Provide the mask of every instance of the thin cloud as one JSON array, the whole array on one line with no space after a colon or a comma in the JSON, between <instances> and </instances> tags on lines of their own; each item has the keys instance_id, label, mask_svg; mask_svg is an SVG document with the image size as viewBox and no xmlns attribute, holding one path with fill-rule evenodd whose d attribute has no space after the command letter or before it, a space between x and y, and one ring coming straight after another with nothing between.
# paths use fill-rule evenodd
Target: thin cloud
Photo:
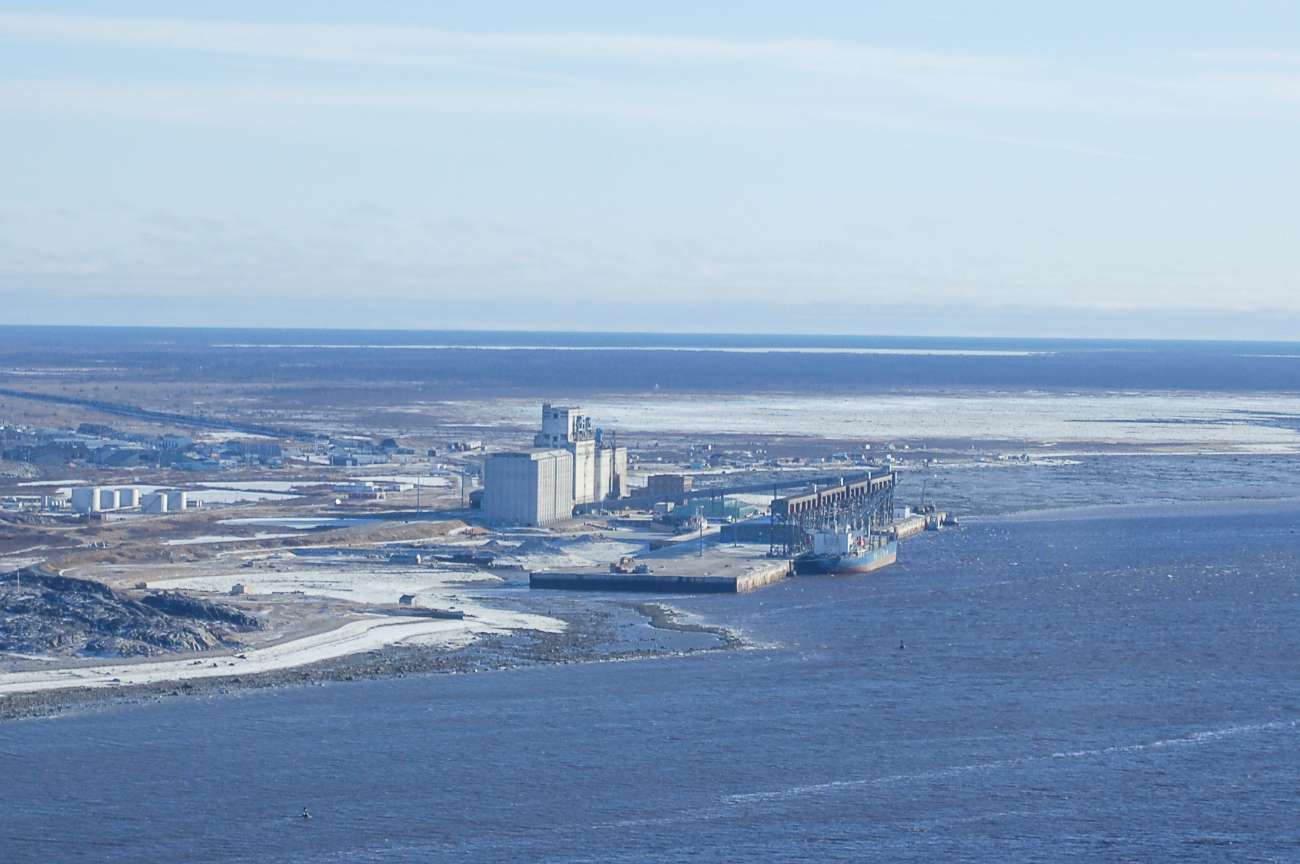
<instances>
[{"instance_id":1,"label":"thin cloud","mask_svg":"<svg viewBox=\"0 0 1300 864\"><path fill-rule=\"evenodd\" d=\"M607 86L621 80L635 98L639 70L669 70L692 85L675 93L680 102L701 88L726 89L745 95L761 74L765 86L803 91L797 102L825 100L842 108L869 106L872 111L901 116L933 109L1131 117L1257 117L1294 102L1300 78L1289 70L1300 63L1300 55L1277 51L1185 53L1164 58L1157 74L1079 69L1059 60L894 48L825 38L749 39L591 32L469 32L362 24L304 24L0 12L0 39L52 44L89 45L377 68L404 68L478 76L480 85L503 88L539 85L575 89L571 99L603 96L579 88ZM522 89L502 97L558 102L552 93ZM1254 71L1222 74L1224 65L1254 65ZM1071 143L1080 152L1106 149Z\"/></svg>"},{"instance_id":2,"label":"thin cloud","mask_svg":"<svg viewBox=\"0 0 1300 864\"><path fill-rule=\"evenodd\" d=\"M385 65L419 65L440 63L449 55L505 55L519 58L651 64L706 63L765 63L822 72L858 73L906 70L956 73L1013 68L1021 63L976 56L883 48L819 39L740 40L682 36L652 36L611 33L576 33L458 32L430 28L365 25L278 24L173 19L125 18L28 13L0 13L0 33L11 38L143 47L307 60Z\"/></svg>"}]
</instances>

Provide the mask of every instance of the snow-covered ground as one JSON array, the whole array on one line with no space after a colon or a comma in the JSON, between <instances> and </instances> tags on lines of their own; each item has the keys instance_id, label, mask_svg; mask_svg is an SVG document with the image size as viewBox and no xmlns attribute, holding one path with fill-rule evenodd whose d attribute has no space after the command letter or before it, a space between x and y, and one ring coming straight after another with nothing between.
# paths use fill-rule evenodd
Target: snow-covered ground
<instances>
[{"instance_id":1,"label":"snow-covered ground","mask_svg":"<svg viewBox=\"0 0 1300 864\"><path fill-rule=\"evenodd\" d=\"M281 527L303 531L321 528L345 527L360 524L366 520L357 518L339 517L244 517L219 520L218 524Z\"/></svg>"},{"instance_id":2,"label":"snow-covered ground","mask_svg":"<svg viewBox=\"0 0 1300 864\"><path fill-rule=\"evenodd\" d=\"M86 667L0 673L0 694L75 687L103 687L262 672L292 667L399 643L459 647L484 634L503 634L522 629L560 632L565 622L553 618L492 607L491 596L500 577L490 571L379 563L349 558L300 558L286 553L257 559L259 566L243 568L240 557L202 563L202 572L192 575L166 574L154 579L138 567L131 568L132 578L144 580L151 589L177 589L225 594L238 582L249 597L291 593L349 601L365 606L397 603L402 594L416 595L418 605L462 610L466 616L463 620L427 619L369 614L324 633L243 652L246 659L226 655L143 662L118 662ZM517 563L528 569L599 566L645 549L645 538L617 533L558 536L543 532L523 531L500 538L490 545L505 563ZM221 542L223 535L209 535L184 542ZM487 541L467 538L459 543L481 546Z\"/></svg>"},{"instance_id":3,"label":"snow-covered ground","mask_svg":"<svg viewBox=\"0 0 1300 864\"><path fill-rule=\"evenodd\" d=\"M205 535L187 538L165 540L163 545L174 546L200 545L217 543L286 538L302 536L300 532L282 533L258 532L250 537L238 535Z\"/></svg>"},{"instance_id":4,"label":"snow-covered ground","mask_svg":"<svg viewBox=\"0 0 1300 864\"><path fill-rule=\"evenodd\" d=\"M228 570L200 575L148 580L148 588L228 593L235 583L244 584L245 594L254 595L300 592L308 595L333 598L368 604L396 604L403 593L435 596L446 600L449 606L463 600L462 584L468 582L496 583L498 578L489 573L471 569L455 570L413 565L408 566L372 563L345 558L337 559L322 558L299 561L277 558L277 569L248 569L232 566Z\"/></svg>"},{"instance_id":5,"label":"snow-covered ground","mask_svg":"<svg viewBox=\"0 0 1300 864\"><path fill-rule=\"evenodd\" d=\"M539 537L529 539L513 549L502 549L497 552L499 564L519 564L526 570L537 570L595 566L617 561L621 556L638 554L647 546L643 541L597 538L551 538Z\"/></svg>"},{"instance_id":6,"label":"snow-covered ground","mask_svg":"<svg viewBox=\"0 0 1300 864\"><path fill-rule=\"evenodd\" d=\"M203 485L209 488L215 488L244 491L285 492L290 492L298 488L306 486L320 485L320 481L302 480L287 481L283 480L259 480L257 481L214 481Z\"/></svg>"},{"instance_id":7,"label":"snow-covered ground","mask_svg":"<svg viewBox=\"0 0 1300 864\"><path fill-rule=\"evenodd\" d=\"M423 475L382 473L384 474L362 474L351 476L350 480L354 482L382 482L406 484L413 487L418 485L424 488L446 488L452 486L452 478L441 475Z\"/></svg>"},{"instance_id":8,"label":"snow-covered ground","mask_svg":"<svg viewBox=\"0 0 1300 864\"><path fill-rule=\"evenodd\" d=\"M110 687L232 675L248 675L290 668L401 643L439 646L450 649L463 646L483 634L504 634L520 628L560 633L566 624L550 617L470 606L464 620L373 616L345 623L336 629L267 647L247 650L240 656L223 656L31 671L0 674L0 695L78 687Z\"/></svg>"}]
</instances>

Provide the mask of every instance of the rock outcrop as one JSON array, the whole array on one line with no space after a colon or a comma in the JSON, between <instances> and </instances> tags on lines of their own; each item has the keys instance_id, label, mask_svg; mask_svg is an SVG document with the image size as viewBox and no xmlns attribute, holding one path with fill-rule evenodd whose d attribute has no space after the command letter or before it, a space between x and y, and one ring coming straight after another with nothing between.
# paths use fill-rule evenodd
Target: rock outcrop
<instances>
[{"instance_id":1,"label":"rock outcrop","mask_svg":"<svg viewBox=\"0 0 1300 864\"><path fill-rule=\"evenodd\" d=\"M53 654L69 656L149 656L175 651L201 651L226 646L233 632L260 629L259 619L233 607L172 592L153 593L138 600L118 593L102 583L51 574L39 568L29 568L0 575L0 651L30 654Z\"/></svg>"}]
</instances>

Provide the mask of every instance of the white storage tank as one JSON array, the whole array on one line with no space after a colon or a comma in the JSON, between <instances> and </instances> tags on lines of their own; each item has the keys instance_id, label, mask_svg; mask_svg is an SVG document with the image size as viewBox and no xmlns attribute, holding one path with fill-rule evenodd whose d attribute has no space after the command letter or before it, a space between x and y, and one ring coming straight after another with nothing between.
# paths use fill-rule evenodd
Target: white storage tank
<instances>
[{"instance_id":1,"label":"white storage tank","mask_svg":"<svg viewBox=\"0 0 1300 864\"><path fill-rule=\"evenodd\" d=\"M167 508L167 512L181 512L185 511L188 505L188 498L186 492L177 490L166 491Z\"/></svg>"},{"instance_id":2,"label":"white storage tank","mask_svg":"<svg viewBox=\"0 0 1300 864\"><path fill-rule=\"evenodd\" d=\"M98 512L100 508L100 494L102 490L98 487L73 487L72 492L72 506L75 511L82 513Z\"/></svg>"},{"instance_id":3,"label":"white storage tank","mask_svg":"<svg viewBox=\"0 0 1300 864\"><path fill-rule=\"evenodd\" d=\"M119 509L119 497L117 489L100 489L98 497L99 506L98 509L102 511L109 511Z\"/></svg>"},{"instance_id":4,"label":"white storage tank","mask_svg":"<svg viewBox=\"0 0 1300 864\"><path fill-rule=\"evenodd\" d=\"M168 504L166 492L151 492L143 496L141 500L141 504L143 512L151 514L159 514L168 512Z\"/></svg>"},{"instance_id":5,"label":"white storage tank","mask_svg":"<svg viewBox=\"0 0 1300 864\"><path fill-rule=\"evenodd\" d=\"M139 494L139 490L134 487L121 487L116 490L118 494L118 508L134 508L140 505Z\"/></svg>"}]
</instances>

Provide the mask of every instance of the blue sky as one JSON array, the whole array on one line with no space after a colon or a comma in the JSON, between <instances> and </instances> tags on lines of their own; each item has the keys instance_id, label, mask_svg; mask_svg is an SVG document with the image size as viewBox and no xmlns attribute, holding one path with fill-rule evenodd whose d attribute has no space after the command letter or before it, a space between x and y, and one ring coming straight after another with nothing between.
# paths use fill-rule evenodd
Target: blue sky
<instances>
[{"instance_id":1,"label":"blue sky","mask_svg":"<svg viewBox=\"0 0 1300 864\"><path fill-rule=\"evenodd\" d=\"M1300 193L1300 3L736 3L52 3L0 5L0 308L11 323L186 324L1285 338L1300 334L1300 253L1294 212Z\"/></svg>"}]
</instances>

